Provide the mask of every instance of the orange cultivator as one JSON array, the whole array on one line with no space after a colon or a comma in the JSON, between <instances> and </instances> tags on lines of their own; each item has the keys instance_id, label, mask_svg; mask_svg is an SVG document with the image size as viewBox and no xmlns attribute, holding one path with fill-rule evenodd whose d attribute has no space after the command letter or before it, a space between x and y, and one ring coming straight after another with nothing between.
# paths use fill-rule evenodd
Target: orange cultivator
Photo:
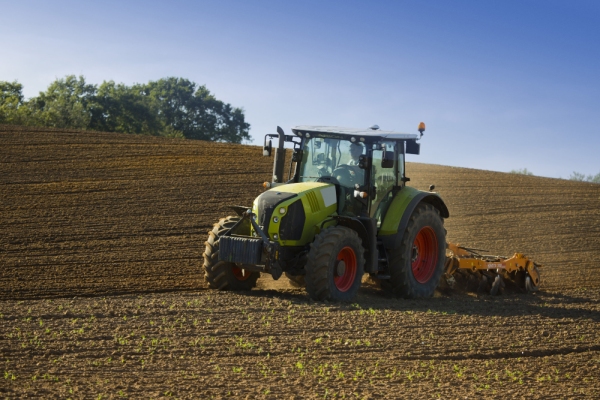
<instances>
[{"instance_id":1,"label":"orange cultivator","mask_svg":"<svg viewBox=\"0 0 600 400\"><path fill-rule=\"evenodd\" d=\"M512 281L527 292L537 291L540 283L539 269L542 265L536 263L520 253L515 253L511 258L499 256L479 254L481 250L462 247L458 244L448 243L444 277L450 289L455 286L457 278L465 278L469 281L478 280L477 290L481 292L488 291L492 295L500 294L505 286L505 280Z\"/></svg>"}]
</instances>

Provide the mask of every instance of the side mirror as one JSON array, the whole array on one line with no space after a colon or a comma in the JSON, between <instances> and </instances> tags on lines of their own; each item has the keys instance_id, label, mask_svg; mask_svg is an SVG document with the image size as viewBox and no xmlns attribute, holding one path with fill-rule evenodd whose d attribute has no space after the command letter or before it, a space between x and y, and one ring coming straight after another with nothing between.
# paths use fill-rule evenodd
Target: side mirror
<instances>
[{"instance_id":1,"label":"side mirror","mask_svg":"<svg viewBox=\"0 0 600 400\"><path fill-rule=\"evenodd\" d=\"M393 168L394 164L394 152L392 151L383 151L383 156L381 164L382 169L383 168Z\"/></svg>"},{"instance_id":2,"label":"side mirror","mask_svg":"<svg viewBox=\"0 0 600 400\"><path fill-rule=\"evenodd\" d=\"M420 153L420 143L417 143L416 140L409 140L407 141L406 142L406 154L414 154L419 155Z\"/></svg>"},{"instance_id":3,"label":"side mirror","mask_svg":"<svg viewBox=\"0 0 600 400\"><path fill-rule=\"evenodd\" d=\"M267 144L267 141L265 137L265 141L263 149L263 156L271 157L272 147L272 140L269 140Z\"/></svg>"},{"instance_id":4,"label":"side mirror","mask_svg":"<svg viewBox=\"0 0 600 400\"><path fill-rule=\"evenodd\" d=\"M292 161L295 162L301 162L303 157L303 150L297 149L293 151L292 157Z\"/></svg>"}]
</instances>

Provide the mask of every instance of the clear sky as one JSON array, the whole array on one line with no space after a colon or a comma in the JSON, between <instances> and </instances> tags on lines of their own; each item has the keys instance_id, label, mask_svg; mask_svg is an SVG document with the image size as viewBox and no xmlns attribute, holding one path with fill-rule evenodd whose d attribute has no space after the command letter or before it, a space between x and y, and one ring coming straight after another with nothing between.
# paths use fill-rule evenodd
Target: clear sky
<instances>
[{"instance_id":1,"label":"clear sky","mask_svg":"<svg viewBox=\"0 0 600 400\"><path fill-rule=\"evenodd\" d=\"M526 168L536 175L567 178L574 170L588 175L600 173L600 1L573 0L465 1L437 0L391 1L226 1L0 1L0 80L22 82L26 97L35 96L57 78L71 74L84 75L90 84L110 80L130 84L172 76L183 77L207 86L219 99L244 109L255 145L261 144L264 133L274 133L278 124L286 130L295 125L334 125L364 128L376 123L383 129L414 133L420 120L428 124L419 156L408 156L411 161L502 171Z\"/></svg>"}]
</instances>

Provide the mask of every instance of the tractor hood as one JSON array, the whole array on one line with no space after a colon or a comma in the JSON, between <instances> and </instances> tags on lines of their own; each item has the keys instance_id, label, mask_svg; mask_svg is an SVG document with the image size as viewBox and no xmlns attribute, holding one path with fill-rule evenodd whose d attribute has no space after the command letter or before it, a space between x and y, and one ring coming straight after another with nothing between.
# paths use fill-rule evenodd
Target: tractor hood
<instances>
[{"instance_id":1,"label":"tractor hood","mask_svg":"<svg viewBox=\"0 0 600 400\"><path fill-rule=\"evenodd\" d=\"M323 220L337 212L337 199L335 186L327 183L309 182L280 185L264 192L255 199L253 206L253 211L257 216L258 225L267 233L270 239L288 246L299 246L310 242L314 236L315 231Z\"/></svg>"}]
</instances>

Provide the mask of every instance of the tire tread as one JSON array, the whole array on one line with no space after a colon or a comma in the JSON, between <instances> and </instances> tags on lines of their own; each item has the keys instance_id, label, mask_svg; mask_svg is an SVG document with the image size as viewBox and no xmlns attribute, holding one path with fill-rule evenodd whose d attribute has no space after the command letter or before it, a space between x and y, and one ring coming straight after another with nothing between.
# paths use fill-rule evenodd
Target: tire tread
<instances>
[{"instance_id":1,"label":"tire tread","mask_svg":"<svg viewBox=\"0 0 600 400\"><path fill-rule=\"evenodd\" d=\"M203 255L204 261L203 265L204 269L204 277L206 281L211 289L226 290L249 290L256 286L256 282L260 275L260 272L250 272L251 276L247 280L241 281L235 278L231 269L233 264L218 259L219 249L219 238L239 221L240 217L230 217L223 218L213 226L213 230L209 232L207 240L205 242L205 250Z\"/></svg>"}]
</instances>

